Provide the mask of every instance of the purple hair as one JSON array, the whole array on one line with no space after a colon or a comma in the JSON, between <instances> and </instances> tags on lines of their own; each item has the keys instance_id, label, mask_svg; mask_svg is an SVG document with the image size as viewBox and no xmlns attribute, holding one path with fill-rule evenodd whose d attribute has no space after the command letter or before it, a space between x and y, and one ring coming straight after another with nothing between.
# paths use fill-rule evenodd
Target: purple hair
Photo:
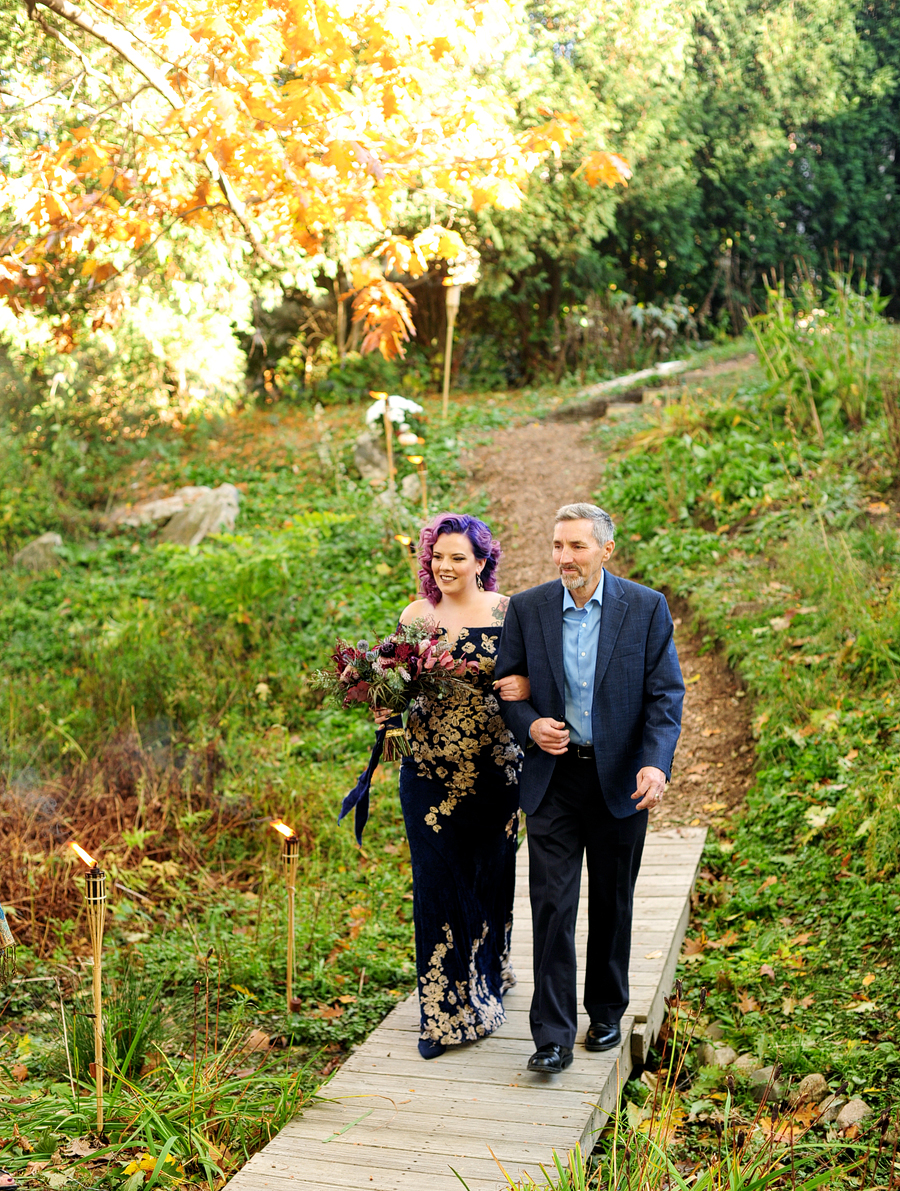
<instances>
[{"instance_id":1,"label":"purple hair","mask_svg":"<svg viewBox=\"0 0 900 1191\"><path fill-rule=\"evenodd\" d=\"M466 514L441 513L422 529L419 540L419 547L421 591L427 600L434 606L440 602L442 594L435 581L432 572L433 549L438 537L447 534L465 534L469 541L476 559L486 561L480 575L485 591L497 591L498 587L496 571L501 554L500 544L492 538L488 525L473 516Z\"/></svg>"}]
</instances>

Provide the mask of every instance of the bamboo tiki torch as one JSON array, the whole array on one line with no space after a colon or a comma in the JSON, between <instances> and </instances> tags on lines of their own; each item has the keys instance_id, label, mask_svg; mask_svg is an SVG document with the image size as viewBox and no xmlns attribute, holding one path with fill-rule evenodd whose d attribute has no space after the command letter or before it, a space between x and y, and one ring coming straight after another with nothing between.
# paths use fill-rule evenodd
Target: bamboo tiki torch
<instances>
[{"instance_id":1,"label":"bamboo tiki torch","mask_svg":"<svg viewBox=\"0 0 900 1191\"><path fill-rule=\"evenodd\" d=\"M299 839L290 827L280 820L271 821L271 826L283 836L281 858L287 893L287 909L288 915L286 961L286 994L287 1012L294 1012L293 998L294 945L295 941L295 899L297 872L299 859Z\"/></svg>"},{"instance_id":2,"label":"bamboo tiki torch","mask_svg":"<svg viewBox=\"0 0 900 1191\"><path fill-rule=\"evenodd\" d=\"M406 559L411 571L413 580L413 594L412 598L415 599L417 595L419 587L419 575L418 560L416 550L411 538L407 535L401 534L395 534L394 538L400 545L403 550Z\"/></svg>"},{"instance_id":3,"label":"bamboo tiki torch","mask_svg":"<svg viewBox=\"0 0 900 1191\"><path fill-rule=\"evenodd\" d=\"M423 518L426 522L428 519L427 484L427 477L424 456L418 455L408 455L407 460L415 466L420 480L422 498Z\"/></svg>"},{"instance_id":4,"label":"bamboo tiki torch","mask_svg":"<svg viewBox=\"0 0 900 1191\"><path fill-rule=\"evenodd\" d=\"M97 1113L97 1134L102 1133L104 1116L103 1091L103 1060L102 975L102 948L107 897L106 873L100 868L99 862L73 841L70 846L89 868L85 876L85 901L89 926L93 961L93 989L95 1074Z\"/></svg>"},{"instance_id":5,"label":"bamboo tiki torch","mask_svg":"<svg viewBox=\"0 0 900 1191\"><path fill-rule=\"evenodd\" d=\"M16 943L9 926L2 905L0 905L0 986L12 980L16 973Z\"/></svg>"}]
</instances>

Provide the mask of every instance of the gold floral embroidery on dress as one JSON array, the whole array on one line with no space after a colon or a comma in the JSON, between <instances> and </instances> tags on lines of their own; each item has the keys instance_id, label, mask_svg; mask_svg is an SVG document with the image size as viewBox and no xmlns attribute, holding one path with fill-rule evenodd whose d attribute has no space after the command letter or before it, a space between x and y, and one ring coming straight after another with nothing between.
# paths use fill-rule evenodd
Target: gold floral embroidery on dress
<instances>
[{"instance_id":1,"label":"gold floral embroidery on dress","mask_svg":"<svg viewBox=\"0 0 900 1191\"><path fill-rule=\"evenodd\" d=\"M436 832L441 830L440 819L450 815L460 800L474 790L478 774L477 760L487 754L505 785L516 784L522 757L521 750L501 717L499 703L491 685L496 664L496 643L500 629L492 630L494 637L480 630L481 646L468 639L470 630L463 627L453 648L478 663L478 673L467 676L464 687L456 686L440 700L421 697L411 705L407 731L419 778L438 780L444 786L445 798L425 814L425 822Z\"/></svg>"},{"instance_id":2,"label":"gold floral embroidery on dress","mask_svg":"<svg viewBox=\"0 0 900 1191\"><path fill-rule=\"evenodd\" d=\"M481 935L471 941L468 962L468 981L455 981L453 988L444 970L444 961L455 946L452 931L448 923L442 927L446 941L435 945L426 973L419 979L419 993L422 1022L421 1037L449 1045L475 1040L491 1033L507 1020L501 1001L491 993L485 976L479 974L476 967L476 958L480 949L488 941L489 925L484 921ZM507 922L505 932L504 949L501 958L501 986L503 993L516 984L516 978L509 961L509 941L512 923Z\"/></svg>"}]
</instances>

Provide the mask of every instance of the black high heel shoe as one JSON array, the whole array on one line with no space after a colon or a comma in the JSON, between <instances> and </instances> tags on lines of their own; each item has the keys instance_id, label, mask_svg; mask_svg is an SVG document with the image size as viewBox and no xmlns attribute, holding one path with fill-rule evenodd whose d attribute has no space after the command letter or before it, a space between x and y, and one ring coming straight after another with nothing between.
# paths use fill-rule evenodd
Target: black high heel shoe
<instances>
[{"instance_id":1,"label":"black high heel shoe","mask_svg":"<svg viewBox=\"0 0 900 1191\"><path fill-rule=\"evenodd\" d=\"M447 1048L445 1044L427 1039L418 1039L418 1049L422 1058L427 1060L439 1057L445 1052Z\"/></svg>"}]
</instances>

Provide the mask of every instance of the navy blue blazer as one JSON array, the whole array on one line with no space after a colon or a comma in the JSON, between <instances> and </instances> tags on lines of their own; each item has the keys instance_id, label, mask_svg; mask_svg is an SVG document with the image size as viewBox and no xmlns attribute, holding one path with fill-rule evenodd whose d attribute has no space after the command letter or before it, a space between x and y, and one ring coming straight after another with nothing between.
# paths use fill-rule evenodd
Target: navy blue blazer
<instances>
[{"instance_id":1,"label":"navy blue blazer","mask_svg":"<svg viewBox=\"0 0 900 1191\"><path fill-rule=\"evenodd\" d=\"M684 685L673 637L673 622L663 594L606 571L592 706L592 738L601 790L611 814L622 819L636 812L636 802L631 801L639 769L653 765L670 777L675 748L680 734ZM529 736L530 725L538 718L566 719L562 635L563 584L555 580L512 596L507 610L499 649L496 678L518 673L529 677L532 691L528 701L500 702L501 714L525 751L520 787L520 805L527 814L536 811L548 787L557 759L537 746Z\"/></svg>"}]
</instances>

